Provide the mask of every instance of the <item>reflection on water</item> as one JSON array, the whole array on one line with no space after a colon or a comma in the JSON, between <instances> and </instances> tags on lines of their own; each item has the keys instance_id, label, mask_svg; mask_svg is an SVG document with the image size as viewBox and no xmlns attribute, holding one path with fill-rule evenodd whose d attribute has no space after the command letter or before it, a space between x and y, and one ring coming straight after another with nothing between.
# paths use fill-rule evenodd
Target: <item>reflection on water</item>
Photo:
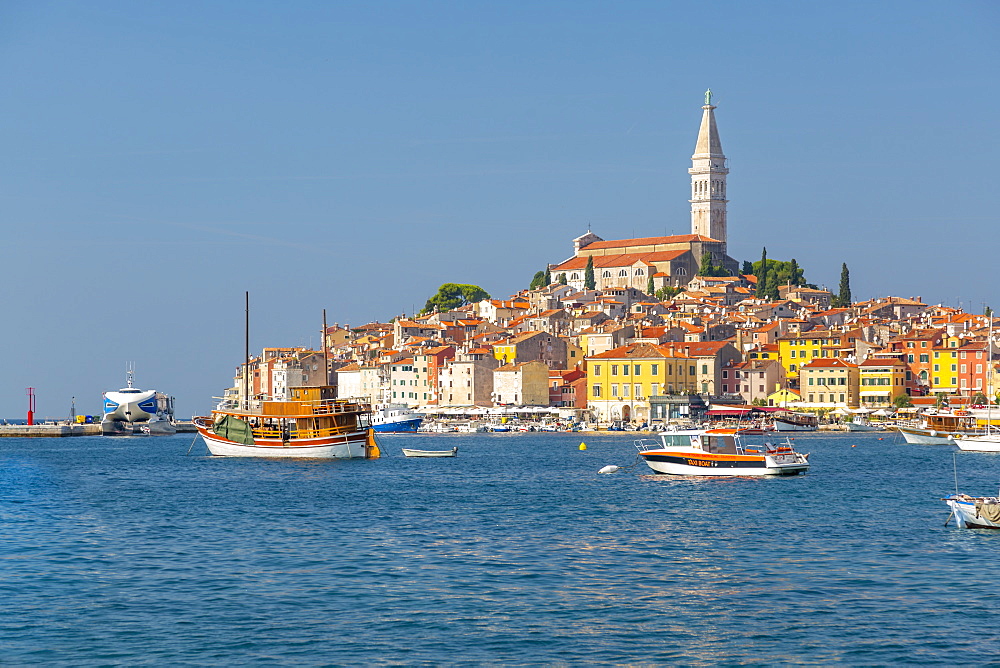
<instances>
[{"instance_id":1,"label":"reflection on water","mask_svg":"<svg viewBox=\"0 0 1000 668\"><path fill-rule=\"evenodd\" d=\"M987 577L960 577L992 560L1000 534L943 528L948 509L938 500L953 487L950 448L908 446L860 436L800 436L798 442L812 452L810 473L792 478L703 478L650 475L643 468L608 476L595 473L606 463L633 461L632 439L586 433L587 451L578 451L579 433L383 437L385 457L377 461L247 460L184 455L191 438L0 440L0 512L5 534L0 552L1 656L8 663L190 663L202 665L273 661L287 663L810 663L967 662L995 658L995 638L987 626L968 634L968 618L989 619L1000 598L1000 584ZM974 493L993 490L1000 473L996 458L981 458L960 472L964 489ZM398 448L418 442L421 449L461 448L457 459L403 459Z\"/></svg>"}]
</instances>

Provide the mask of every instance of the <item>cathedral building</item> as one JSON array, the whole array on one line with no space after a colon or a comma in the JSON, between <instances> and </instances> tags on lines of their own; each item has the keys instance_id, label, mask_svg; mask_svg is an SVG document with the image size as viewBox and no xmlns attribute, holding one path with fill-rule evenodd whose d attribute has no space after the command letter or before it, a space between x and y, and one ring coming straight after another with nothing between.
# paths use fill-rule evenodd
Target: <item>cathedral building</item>
<instances>
[{"instance_id":1,"label":"cathedral building","mask_svg":"<svg viewBox=\"0 0 1000 668\"><path fill-rule=\"evenodd\" d=\"M590 232L574 240L574 256L564 262L549 266L553 279L565 273L568 285L582 290L587 263L593 258L595 285L598 290L631 287L644 291L652 274L655 287L685 285L696 276L704 253L710 253L713 265L721 265L735 275L739 272L739 263L727 255L727 212L726 183L728 172L716 124L710 90L705 94L705 103L691 167L688 171L691 177L691 234L606 241Z\"/></svg>"}]
</instances>

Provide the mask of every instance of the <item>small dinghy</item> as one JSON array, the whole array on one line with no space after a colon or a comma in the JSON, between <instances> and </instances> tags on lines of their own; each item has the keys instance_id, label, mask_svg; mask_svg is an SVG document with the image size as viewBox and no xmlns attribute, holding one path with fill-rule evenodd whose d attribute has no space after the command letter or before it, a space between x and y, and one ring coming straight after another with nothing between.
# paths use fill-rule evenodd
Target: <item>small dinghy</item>
<instances>
[{"instance_id":1,"label":"small dinghy","mask_svg":"<svg viewBox=\"0 0 1000 668\"><path fill-rule=\"evenodd\" d=\"M424 450L403 448L402 451L405 457L453 457L457 456L458 448L456 446L450 450Z\"/></svg>"}]
</instances>

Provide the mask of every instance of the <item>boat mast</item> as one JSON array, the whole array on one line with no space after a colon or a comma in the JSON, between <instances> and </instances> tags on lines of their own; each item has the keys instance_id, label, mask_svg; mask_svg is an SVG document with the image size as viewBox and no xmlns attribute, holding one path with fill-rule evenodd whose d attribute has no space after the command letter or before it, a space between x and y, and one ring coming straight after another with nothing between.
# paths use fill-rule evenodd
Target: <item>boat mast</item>
<instances>
[{"instance_id":1,"label":"boat mast","mask_svg":"<svg viewBox=\"0 0 1000 668\"><path fill-rule=\"evenodd\" d=\"M323 319L322 345L324 368L324 385L328 388L330 384L329 379L329 365L327 339L327 328L326 309L322 309Z\"/></svg>"},{"instance_id":2,"label":"boat mast","mask_svg":"<svg viewBox=\"0 0 1000 668\"><path fill-rule=\"evenodd\" d=\"M244 383L243 384L244 408L248 411L250 407L249 396L250 398L249 381L250 353L249 348L249 292L245 292L245 356L243 370Z\"/></svg>"}]
</instances>

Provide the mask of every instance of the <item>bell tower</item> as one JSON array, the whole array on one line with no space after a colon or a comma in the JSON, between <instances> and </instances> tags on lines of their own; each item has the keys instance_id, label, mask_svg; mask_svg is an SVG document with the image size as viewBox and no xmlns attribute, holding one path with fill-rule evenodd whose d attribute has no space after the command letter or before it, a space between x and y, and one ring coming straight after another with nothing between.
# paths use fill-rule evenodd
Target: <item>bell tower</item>
<instances>
[{"instance_id":1,"label":"bell tower","mask_svg":"<svg viewBox=\"0 0 1000 668\"><path fill-rule=\"evenodd\" d=\"M715 106L711 104L712 93L709 89L705 94L705 102L695 150L692 156L692 167L688 170L691 178L691 233L708 237L725 243L727 239L727 215L726 178L729 171L723 153L714 115Z\"/></svg>"}]
</instances>

